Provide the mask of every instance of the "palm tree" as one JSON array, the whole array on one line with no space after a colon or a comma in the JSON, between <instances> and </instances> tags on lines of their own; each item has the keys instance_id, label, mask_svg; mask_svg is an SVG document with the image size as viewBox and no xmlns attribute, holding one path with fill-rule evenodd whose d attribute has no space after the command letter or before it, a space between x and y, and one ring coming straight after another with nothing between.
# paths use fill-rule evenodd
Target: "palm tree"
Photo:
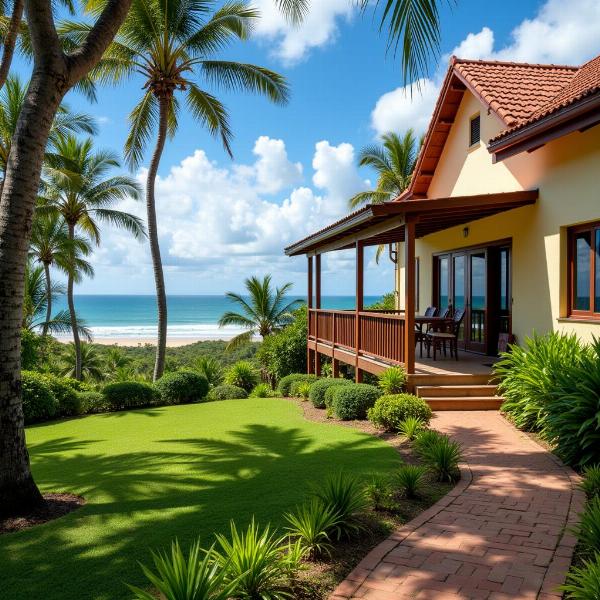
<instances>
[{"instance_id":1,"label":"palm tree","mask_svg":"<svg viewBox=\"0 0 600 600\"><path fill-rule=\"evenodd\" d=\"M65 293L64 286L54 283L48 288L46 284L43 266L28 262L25 274L25 284L24 305L22 327L35 333L41 328L55 334L63 334L70 331L71 325L70 316L67 310L60 311L53 316L49 316L47 309L52 300ZM81 321L78 325L80 335L89 339L90 335L89 331Z\"/></svg>"},{"instance_id":2,"label":"palm tree","mask_svg":"<svg viewBox=\"0 0 600 600\"><path fill-rule=\"evenodd\" d=\"M418 147L413 130L409 129L402 137L395 133L388 133L382 136L382 145L376 144L368 146L362 149L359 155L359 166L368 166L375 170L378 176L375 189L357 193L349 201L349 207L355 208L362 204L378 204L392 200L408 188L415 166L418 153ZM376 262L378 262L385 246L379 244L376 254Z\"/></svg>"},{"instance_id":3,"label":"palm tree","mask_svg":"<svg viewBox=\"0 0 600 600\"><path fill-rule=\"evenodd\" d=\"M158 322L158 337L154 376L155 381L164 373L167 333L167 301L157 228L155 192L155 181L166 139L175 135L181 108L176 96L180 92L184 93L187 110L213 135L219 136L227 152L231 154L231 132L226 108L217 98L197 83L198 76L202 76L205 83L230 89L262 93L274 102L283 103L287 100L288 89L283 77L262 67L228 60L215 60L214 55L236 40L246 40L258 13L243 2L235 0L226 3L208 18L214 3L210 0L134 0L127 19L104 61L95 71L100 79L119 78L135 72L143 75L145 94L130 115L131 128L125 147L125 155L131 168L139 167L150 139L156 131L156 142L148 172L146 186L147 221L157 296ZM296 0L276 0L292 19L300 16L299 8L303 3ZM87 29L79 24L63 28L63 35L72 37L73 43L80 43Z\"/></svg>"},{"instance_id":4,"label":"palm tree","mask_svg":"<svg viewBox=\"0 0 600 600\"><path fill-rule=\"evenodd\" d=\"M95 380L97 381L103 379L104 368L104 364L100 354L94 345L87 343L80 343L79 350L73 342L66 345L61 358L59 369L59 375L77 379Z\"/></svg>"},{"instance_id":5,"label":"palm tree","mask_svg":"<svg viewBox=\"0 0 600 600\"><path fill-rule=\"evenodd\" d=\"M56 267L65 274L69 271L71 261L75 260L76 270L80 272L89 272L91 267L87 266L83 257L89 255L91 250L88 240L76 235L73 240L69 239L67 225L59 214L41 214L34 217L29 253L30 257L43 265L46 285L46 320L42 328L42 336L47 335L52 309L53 294L51 292L52 286L50 270L52 266Z\"/></svg>"},{"instance_id":6,"label":"palm tree","mask_svg":"<svg viewBox=\"0 0 600 600\"><path fill-rule=\"evenodd\" d=\"M292 310L302 301L296 300L287 303L286 295L292 288L293 283L287 283L273 290L271 286L272 275L267 275L261 280L254 276L245 280L244 284L248 292L249 297L247 301L243 296L229 291L226 295L230 300L241 308L241 312L228 311L224 313L219 321L219 326L234 325L247 329L247 331L235 337L229 342L227 349L233 349L252 340L252 336L259 335L263 338L276 332L292 322L293 318Z\"/></svg>"},{"instance_id":7,"label":"palm tree","mask_svg":"<svg viewBox=\"0 0 600 600\"><path fill-rule=\"evenodd\" d=\"M81 141L71 135L59 138L55 145L55 152L48 155L43 186L45 193L37 210L43 213L59 213L67 225L68 239L75 243L77 227L96 244L100 244L99 221L125 229L138 239L145 235L144 228L139 218L131 214L111 208L117 202L128 197L139 199L140 190L136 180L124 175L108 176L107 171L121 166L114 153L107 151L94 152L91 138ZM78 334L73 292L73 287L85 273L78 268L72 248L67 280L67 298L71 316L74 345L76 356L80 358L80 340ZM76 360L75 376L78 380L81 376L81 360Z\"/></svg>"}]
</instances>

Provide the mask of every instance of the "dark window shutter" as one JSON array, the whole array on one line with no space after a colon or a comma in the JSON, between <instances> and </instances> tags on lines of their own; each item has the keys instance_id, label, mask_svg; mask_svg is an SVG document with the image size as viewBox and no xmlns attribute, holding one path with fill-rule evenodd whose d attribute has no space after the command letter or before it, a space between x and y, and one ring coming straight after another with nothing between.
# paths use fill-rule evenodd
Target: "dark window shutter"
<instances>
[{"instance_id":1,"label":"dark window shutter","mask_svg":"<svg viewBox=\"0 0 600 600\"><path fill-rule=\"evenodd\" d=\"M470 147L480 142L480 116L478 115L470 120Z\"/></svg>"}]
</instances>

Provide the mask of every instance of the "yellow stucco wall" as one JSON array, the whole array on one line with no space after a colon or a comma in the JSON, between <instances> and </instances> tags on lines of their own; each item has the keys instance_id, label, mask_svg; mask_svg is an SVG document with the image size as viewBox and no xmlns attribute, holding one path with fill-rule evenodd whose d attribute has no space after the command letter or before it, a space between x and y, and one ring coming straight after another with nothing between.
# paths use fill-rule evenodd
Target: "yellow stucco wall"
<instances>
[{"instance_id":1,"label":"yellow stucco wall","mask_svg":"<svg viewBox=\"0 0 600 600\"><path fill-rule=\"evenodd\" d=\"M417 240L416 253L420 262L420 305L421 311L432 302L432 253L486 243L512 237L512 261L513 331L521 341L534 330L542 333L553 329L576 332L582 339L590 340L592 335L600 336L600 323L585 323L561 320L566 316L567 291L566 286L566 228L571 225L600 219L600 125L582 133L576 132L552 142L532 153L523 153L495 165L485 145L502 127L501 120L467 91L461 104L428 193L430 198L522 190L539 188L540 194L536 204L469 223L469 236L464 238L462 225ZM481 142L477 148L468 148L469 118L479 112L481 117ZM403 267L401 263L397 273L397 288L403 298Z\"/></svg>"}]
</instances>

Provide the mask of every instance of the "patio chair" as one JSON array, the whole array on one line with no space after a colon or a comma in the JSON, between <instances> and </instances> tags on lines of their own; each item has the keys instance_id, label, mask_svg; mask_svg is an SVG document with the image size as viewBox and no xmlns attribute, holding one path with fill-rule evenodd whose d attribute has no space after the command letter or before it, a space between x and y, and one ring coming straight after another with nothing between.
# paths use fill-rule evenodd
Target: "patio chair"
<instances>
[{"instance_id":1,"label":"patio chair","mask_svg":"<svg viewBox=\"0 0 600 600\"><path fill-rule=\"evenodd\" d=\"M431 331L426 334L426 340L428 355L429 358L432 345L433 347L433 360L435 361L437 357L437 349L443 350L444 354L446 353L446 343L449 342L450 354L451 358L454 351L455 360L458 360L458 356L457 345L460 328L465 315L465 310L461 308L454 311L452 318L452 323L448 331Z\"/></svg>"},{"instance_id":2,"label":"patio chair","mask_svg":"<svg viewBox=\"0 0 600 600\"><path fill-rule=\"evenodd\" d=\"M429 323L424 331L422 326L415 326L415 349L418 343L420 346L420 356L423 357L423 343L426 342L426 334L431 328ZM437 316L438 308L433 306L426 307L424 314L425 317L433 317Z\"/></svg>"}]
</instances>

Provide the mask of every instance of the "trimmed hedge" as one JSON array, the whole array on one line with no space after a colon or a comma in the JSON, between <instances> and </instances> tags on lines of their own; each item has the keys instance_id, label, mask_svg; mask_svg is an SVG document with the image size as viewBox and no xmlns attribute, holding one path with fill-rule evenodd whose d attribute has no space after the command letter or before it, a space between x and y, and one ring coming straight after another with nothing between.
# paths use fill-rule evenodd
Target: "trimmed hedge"
<instances>
[{"instance_id":1,"label":"trimmed hedge","mask_svg":"<svg viewBox=\"0 0 600 600\"><path fill-rule=\"evenodd\" d=\"M290 397L292 390L292 384L298 384L304 382L314 383L319 378L315 375L303 373L294 373L284 377L279 381L278 390L281 395L285 397Z\"/></svg>"},{"instance_id":2,"label":"trimmed hedge","mask_svg":"<svg viewBox=\"0 0 600 600\"><path fill-rule=\"evenodd\" d=\"M45 377L58 403L58 408L57 415L62 416L74 416L82 414L84 410L78 394L76 384L80 382L69 378L62 378L50 375L46 375Z\"/></svg>"},{"instance_id":3,"label":"trimmed hedge","mask_svg":"<svg viewBox=\"0 0 600 600\"><path fill-rule=\"evenodd\" d=\"M214 387L208 393L207 399L211 401L236 399L245 399L249 396L246 391L240 387L226 384L225 384Z\"/></svg>"},{"instance_id":4,"label":"trimmed hedge","mask_svg":"<svg viewBox=\"0 0 600 600\"><path fill-rule=\"evenodd\" d=\"M332 397L331 407L335 415L342 420L366 419L367 410L373 407L378 398L382 395L382 391L377 387L372 385L360 383L356 383L348 385L330 387L327 391L327 395L332 391Z\"/></svg>"},{"instance_id":5,"label":"trimmed hedge","mask_svg":"<svg viewBox=\"0 0 600 600\"><path fill-rule=\"evenodd\" d=\"M309 398L316 408L325 408L325 395L328 389L333 386L344 385L348 385L352 383L351 381L343 379L333 378L327 378L323 379L319 379L312 384L310 390Z\"/></svg>"},{"instance_id":6,"label":"trimmed hedge","mask_svg":"<svg viewBox=\"0 0 600 600\"><path fill-rule=\"evenodd\" d=\"M382 427L389 431L397 431L401 422L408 417L411 416L419 419L427 424L432 416L432 412L429 406L423 399L411 394L398 394L396 395L386 395L381 397L376 401L374 406L368 410L368 417L371 422L380 427Z\"/></svg>"},{"instance_id":7,"label":"trimmed hedge","mask_svg":"<svg viewBox=\"0 0 600 600\"><path fill-rule=\"evenodd\" d=\"M25 424L33 423L48 420L52 418L58 413L59 407L58 401L54 395L51 386L46 377L37 373L29 371L22 371L21 377L22 385L22 391L23 409Z\"/></svg>"},{"instance_id":8,"label":"trimmed hedge","mask_svg":"<svg viewBox=\"0 0 600 600\"><path fill-rule=\"evenodd\" d=\"M155 388L159 394L162 402L165 404L184 404L202 401L206 396L209 390L209 384L205 377L192 371L186 371L185 370L164 374L155 384Z\"/></svg>"},{"instance_id":9,"label":"trimmed hedge","mask_svg":"<svg viewBox=\"0 0 600 600\"><path fill-rule=\"evenodd\" d=\"M84 391L82 392L78 392L78 397L81 404L83 413L97 413L110 411L111 407L105 397L101 392L91 391Z\"/></svg>"},{"instance_id":10,"label":"trimmed hedge","mask_svg":"<svg viewBox=\"0 0 600 600\"><path fill-rule=\"evenodd\" d=\"M125 409L149 406L155 402L157 393L151 385L144 383L132 381L108 384L103 389L103 395L108 405L113 410L121 410Z\"/></svg>"}]
</instances>

